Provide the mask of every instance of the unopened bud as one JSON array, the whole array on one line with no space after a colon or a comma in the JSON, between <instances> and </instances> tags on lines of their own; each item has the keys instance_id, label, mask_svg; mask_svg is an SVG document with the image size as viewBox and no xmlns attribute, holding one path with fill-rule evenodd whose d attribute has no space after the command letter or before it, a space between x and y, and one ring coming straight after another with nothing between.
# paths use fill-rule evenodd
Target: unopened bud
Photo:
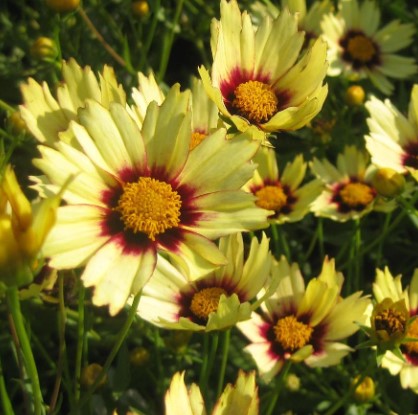
<instances>
[{"instance_id":1,"label":"unopened bud","mask_svg":"<svg viewBox=\"0 0 418 415\"><path fill-rule=\"evenodd\" d=\"M354 392L354 399L359 403L363 403L369 401L374 397L375 393L375 385L373 379L367 376L357 385L357 386ZM361 376L358 376L354 379L353 384L357 383L360 377Z\"/></svg>"},{"instance_id":2,"label":"unopened bud","mask_svg":"<svg viewBox=\"0 0 418 415\"><path fill-rule=\"evenodd\" d=\"M101 374L103 370L102 366L96 363L93 363L87 366L86 366L82 369L80 381L81 385L87 388L91 387L94 384ZM98 385L99 387L104 385L107 381L107 375L103 375Z\"/></svg>"},{"instance_id":3,"label":"unopened bud","mask_svg":"<svg viewBox=\"0 0 418 415\"><path fill-rule=\"evenodd\" d=\"M385 197L395 197L402 193L404 189L405 185L405 179L403 175L390 168L379 168L376 172L373 178L373 185L379 194Z\"/></svg>"},{"instance_id":4,"label":"unopened bud","mask_svg":"<svg viewBox=\"0 0 418 415\"><path fill-rule=\"evenodd\" d=\"M28 131L27 128L26 124L21 115L19 111L15 111L9 116L8 121L10 126L13 133L18 134L24 133Z\"/></svg>"},{"instance_id":5,"label":"unopened bud","mask_svg":"<svg viewBox=\"0 0 418 415\"><path fill-rule=\"evenodd\" d=\"M76 10L80 3L80 0L46 0L46 5L52 10L56 12L61 13L70 12Z\"/></svg>"},{"instance_id":6,"label":"unopened bud","mask_svg":"<svg viewBox=\"0 0 418 415\"><path fill-rule=\"evenodd\" d=\"M45 37L38 37L31 47L30 52L32 57L39 60L50 60L56 57L58 53L57 48L55 42L51 38Z\"/></svg>"},{"instance_id":7,"label":"unopened bud","mask_svg":"<svg viewBox=\"0 0 418 415\"><path fill-rule=\"evenodd\" d=\"M132 365L137 366L142 366L146 364L149 360L150 358L150 354L148 350L146 348L142 347L137 347L131 351L129 356L130 362Z\"/></svg>"},{"instance_id":8,"label":"unopened bud","mask_svg":"<svg viewBox=\"0 0 418 415\"><path fill-rule=\"evenodd\" d=\"M131 6L133 14L138 17L146 17L149 13L149 6L147 1L143 0L138 0L140 1L134 1Z\"/></svg>"},{"instance_id":9,"label":"unopened bud","mask_svg":"<svg viewBox=\"0 0 418 415\"><path fill-rule=\"evenodd\" d=\"M363 88L361 86L357 85L353 85L348 88L347 87L345 99L347 104L351 106L361 106L363 103L365 99L365 92Z\"/></svg>"}]
</instances>

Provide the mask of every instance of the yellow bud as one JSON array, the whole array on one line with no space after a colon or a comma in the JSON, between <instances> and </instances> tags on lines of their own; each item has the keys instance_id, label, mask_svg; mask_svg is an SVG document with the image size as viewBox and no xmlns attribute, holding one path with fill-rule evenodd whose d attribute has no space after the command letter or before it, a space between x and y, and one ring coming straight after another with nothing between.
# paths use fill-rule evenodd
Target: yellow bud
<instances>
[{"instance_id":1,"label":"yellow bud","mask_svg":"<svg viewBox=\"0 0 418 415\"><path fill-rule=\"evenodd\" d=\"M293 392L295 392L299 390L300 388L300 378L296 375L291 373L287 375L286 381L286 385L289 390Z\"/></svg>"},{"instance_id":2,"label":"yellow bud","mask_svg":"<svg viewBox=\"0 0 418 415\"><path fill-rule=\"evenodd\" d=\"M52 10L59 13L62 13L74 11L79 6L80 2L80 0L46 0L46 5Z\"/></svg>"},{"instance_id":3,"label":"yellow bud","mask_svg":"<svg viewBox=\"0 0 418 415\"><path fill-rule=\"evenodd\" d=\"M92 363L82 369L80 381L81 385L87 388L91 387L96 381L102 372L103 369L102 366L96 363ZM99 387L104 385L107 381L107 374L103 376L98 385Z\"/></svg>"},{"instance_id":4,"label":"yellow bud","mask_svg":"<svg viewBox=\"0 0 418 415\"><path fill-rule=\"evenodd\" d=\"M13 133L17 134L26 133L28 130L25 122L21 116L20 112L19 111L15 111L8 117L8 122L10 126Z\"/></svg>"},{"instance_id":5,"label":"yellow bud","mask_svg":"<svg viewBox=\"0 0 418 415\"><path fill-rule=\"evenodd\" d=\"M149 6L147 1L143 0L138 0L140 1L136 1L132 2L132 6L131 6L133 14L138 17L146 17L149 13Z\"/></svg>"},{"instance_id":6,"label":"yellow bud","mask_svg":"<svg viewBox=\"0 0 418 415\"><path fill-rule=\"evenodd\" d=\"M361 106L363 103L365 99L365 92L363 88L361 86L357 85L353 85L348 88L347 87L345 99L347 104L351 106Z\"/></svg>"},{"instance_id":7,"label":"yellow bud","mask_svg":"<svg viewBox=\"0 0 418 415\"><path fill-rule=\"evenodd\" d=\"M354 399L359 403L363 403L369 401L374 397L375 393L375 385L373 379L367 376L366 376L356 388L354 392ZM357 376L353 381L352 383L355 384L357 383L360 377L361 376Z\"/></svg>"},{"instance_id":8,"label":"yellow bud","mask_svg":"<svg viewBox=\"0 0 418 415\"><path fill-rule=\"evenodd\" d=\"M32 57L39 60L48 60L53 59L58 55L57 47L55 43L51 38L45 37L38 37L32 45L30 51Z\"/></svg>"},{"instance_id":9,"label":"yellow bud","mask_svg":"<svg viewBox=\"0 0 418 415\"><path fill-rule=\"evenodd\" d=\"M142 366L148 362L150 358L150 354L148 350L146 348L142 347L137 347L131 351L129 356L130 360L130 363L135 366Z\"/></svg>"},{"instance_id":10,"label":"yellow bud","mask_svg":"<svg viewBox=\"0 0 418 415\"><path fill-rule=\"evenodd\" d=\"M405 179L403 175L390 168L382 168L377 170L373 178L373 185L379 194L385 197L395 197L402 193L404 189L405 185Z\"/></svg>"}]
</instances>

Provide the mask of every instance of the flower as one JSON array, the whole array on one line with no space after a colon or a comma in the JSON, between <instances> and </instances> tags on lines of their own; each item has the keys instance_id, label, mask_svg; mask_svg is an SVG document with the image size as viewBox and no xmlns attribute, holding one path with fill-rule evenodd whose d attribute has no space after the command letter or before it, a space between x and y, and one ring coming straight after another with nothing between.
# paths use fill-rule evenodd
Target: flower
<instances>
[{"instance_id":1,"label":"flower","mask_svg":"<svg viewBox=\"0 0 418 415\"><path fill-rule=\"evenodd\" d=\"M365 137L367 149L371 155L373 163L380 167L387 167L392 169L399 173L406 173L409 171L413 176L418 176L418 84L415 84L412 89L409 105L408 117L404 116L399 110L394 107L388 99L382 101L373 96L367 101L365 105L370 114L367 122L370 132Z\"/></svg>"},{"instance_id":2,"label":"flower","mask_svg":"<svg viewBox=\"0 0 418 415\"><path fill-rule=\"evenodd\" d=\"M257 415L259 407L258 389L255 380L255 372L246 373L240 370L235 385L228 384L217 401L211 415ZM188 391L184 381L185 372L176 372L173 377L169 388L165 396L165 415L206 415L203 397L198 386L193 383Z\"/></svg>"},{"instance_id":3,"label":"flower","mask_svg":"<svg viewBox=\"0 0 418 415\"><path fill-rule=\"evenodd\" d=\"M405 322L403 313L393 312L386 313L387 321L386 327L397 327L403 325L401 336L399 336L400 330L394 332L400 342L404 339L400 347L402 355L400 357L391 350L387 350L384 354L381 361L382 367L387 368L392 375L399 375L401 384L404 389L409 388L418 394L418 320L416 317L418 313L418 269L416 269L411 280L409 287L403 290L401 281L402 275L393 276L387 266L383 271L379 269L376 270L376 277L373 286L373 293L375 298L378 303L389 300L395 303L403 302L408 314L410 318L408 322ZM409 339L416 339L416 341L406 341Z\"/></svg>"},{"instance_id":4,"label":"flower","mask_svg":"<svg viewBox=\"0 0 418 415\"><path fill-rule=\"evenodd\" d=\"M246 11L241 14L236 0L221 0L221 14L220 21L214 20L212 27L211 42L213 61L211 76L203 66L198 69L205 88L209 96L217 105L223 117L231 122L240 131L250 130L256 138L265 139L266 134L283 130L296 130L306 125L321 109L327 94L327 87L323 82L327 70L325 42L319 39L301 56L301 50L304 40L304 34L298 31L297 17L285 10L273 20L268 16L264 16L257 29L253 27L250 17Z\"/></svg>"},{"instance_id":5,"label":"flower","mask_svg":"<svg viewBox=\"0 0 418 415\"><path fill-rule=\"evenodd\" d=\"M305 41L314 39L318 37L322 34L320 23L323 16L333 10L333 6L331 0L322 0L314 2L308 9L307 7L306 0L282 0L282 7L288 7L291 13L298 13L298 22L299 30L305 31Z\"/></svg>"},{"instance_id":6,"label":"flower","mask_svg":"<svg viewBox=\"0 0 418 415\"><path fill-rule=\"evenodd\" d=\"M257 305L249 303L255 298L261 289L270 283L272 257L269 251L269 243L267 238L264 234L260 243L254 236L251 242L248 257L244 263L244 248L242 235L239 233L221 238L219 248L228 260L227 265L222 266L211 273L192 282L177 268L164 259L159 259L153 278L145 286L139 303L138 312L140 317L158 326L166 328L199 331L207 331L218 330L230 327L243 320L250 318L251 312Z\"/></svg>"},{"instance_id":7,"label":"flower","mask_svg":"<svg viewBox=\"0 0 418 415\"><path fill-rule=\"evenodd\" d=\"M260 147L253 161L259 165L252 178L246 185L244 189L254 194L257 198L255 203L260 207L274 211L274 214L269 217L269 221L277 223L292 222L300 220L309 212L310 205L320 193L322 188L322 182L319 180L313 180L301 186L301 184L305 176L307 165L304 161L302 155L296 156L294 160L286 165L282 173L279 174L275 150L268 147Z\"/></svg>"},{"instance_id":8,"label":"flower","mask_svg":"<svg viewBox=\"0 0 418 415\"><path fill-rule=\"evenodd\" d=\"M125 106L126 102L125 92L122 87L117 84L113 68L105 65L98 82L89 65L82 69L73 58L67 62L63 61L62 68L63 82L57 87L57 100L53 97L48 86L45 82L41 85L31 78L20 87L23 98L23 103L20 107L21 115L29 130L39 142L53 145L59 138L59 133L66 130L71 120L78 120L77 109L84 107L87 99L95 99L105 107L109 107L110 102L118 102ZM72 136L60 135L61 140L72 141Z\"/></svg>"},{"instance_id":9,"label":"flower","mask_svg":"<svg viewBox=\"0 0 418 415\"><path fill-rule=\"evenodd\" d=\"M57 225L46 241L45 252L50 258L50 265L58 269L69 269L85 266L81 277L85 285L95 287L93 301L95 305L109 305L110 314L114 315L124 306L130 294L137 294L154 272L158 253L165 252L177 261L194 279L225 263L225 258L211 240L228 234L267 226L266 217L270 212L255 207L252 196L239 189L252 176L253 168L249 162L259 146L243 134L235 143L225 140L225 130L219 130L207 138L208 143L188 152L191 132L189 105L189 93L180 93L177 85L172 88L160 107L154 102L150 104L141 130L123 106L114 102L107 109L95 101L88 101L85 108L78 110L79 123L72 121L67 134L72 134L80 150L60 140L54 148L38 146L42 157L33 162L48 178L51 184L37 184L42 190L54 191L69 174L77 174L77 179L72 182L63 196L67 204L59 209Z\"/></svg>"},{"instance_id":10,"label":"flower","mask_svg":"<svg viewBox=\"0 0 418 415\"><path fill-rule=\"evenodd\" d=\"M223 125L218 115L218 109L214 102L210 99L206 93L201 80L192 76L191 95L192 127L192 136L190 144L191 149L195 148L210 132L218 127L218 125Z\"/></svg>"},{"instance_id":11,"label":"flower","mask_svg":"<svg viewBox=\"0 0 418 415\"><path fill-rule=\"evenodd\" d=\"M287 360L298 362L303 361L308 365L314 367L323 367L338 364L342 358L353 349L340 342L357 331L359 327L355 322L365 321L366 317L364 313L369 303L369 299L361 296L361 292L357 292L342 300L340 294L343 277L340 273L336 272L334 260L325 259L321 273L318 277L310 280L306 288L297 263L290 265L283 256L277 264L275 272L279 275L278 285L274 294L261 305L261 314L253 312L251 320L239 323L238 327L251 343L245 348L252 356L256 363L262 377L267 383L280 371Z\"/></svg>"},{"instance_id":12,"label":"flower","mask_svg":"<svg viewBox=\"0 0 418 415\"><path fill-rule=\"evenodd\" d=\"M217 128L220 120L218 114L218 110L215 104L208 97L199 78L192 77L191 82L192 83L191 90L190 109L192 113L192 132L190 142L190 149L194 148L213 130ZM145 117L146 110L150 102L155 101L160 105L165 100L165 94L159 86L156 81L153 73L151 72L148 77L138 72L139 89L133 87L132 96L135 105L130 107L131 114L136 120L139 126L141 126Z\"/></svg>"},{"instance_id":13,"label":"flower","mask_svg":"<svg viewBox=\"0 0 418 415\"><path fill-rule=\"evenodd\" d=\"M373 210L382 210L392 208L393 204L385 203L377 197L377 192L372 183L375 169L372 165L368 165L368 156L353 146L346 146L343 153L338 155L336 167L327 160L319 161L316 157L311 165L312 170L316 176L322 180L326 187L319 197L315 200L311 206L311 210L318 216L326 217L342 222L353 219L358 219Z\"/></svg>"},{"instance_id":14,"label":"flower","mask_svg":"<svg viewBox=\"0 0 418 415\"><path fill-rule=\"evenodd\" d=\"M56 211L60 200L59 195L42 201L31 204L22 191L18 183L12 167L8 164L0 181L0 282L10 285L22 286L33 281L35 271L39 266L38 258L46 237L55 223Z\"/></svg>"},{"instance_id":15,"label":"flower","mask_svg":"<svg viewBox=\"0 0 418 415\"><path fill-rule=\"evenodd\" d=\"M399 56L394 53L406 47L412 43L415 30L413 24L403 24L395 19L380 29L380 11L375 1L365 0L359 5L358 0L340 0L338 14L329 13L323 16L321 24L323 35L329 46L328 57L330 64L328 72L328 76L338 76L342 74L354 80L369 78L374 85L382 92L387 95L391 94L394 85L387 78L404 79L416 73L417 67L413 58Z\"/></svg>"}]
</instances>

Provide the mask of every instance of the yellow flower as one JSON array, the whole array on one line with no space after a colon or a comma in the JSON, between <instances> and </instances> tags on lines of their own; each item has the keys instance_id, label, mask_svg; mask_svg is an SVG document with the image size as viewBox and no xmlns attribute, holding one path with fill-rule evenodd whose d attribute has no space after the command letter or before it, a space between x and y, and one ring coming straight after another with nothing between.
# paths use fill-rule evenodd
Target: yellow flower
<instances>
[{"instance_id":1,"label":"yellow flower","mask_svg":"<svg viewBox=\"0 0 418 415\"><path fill-rule=\"evenodd\" d=\"M418 83L412 87L407 117L399 110L387 99L382 101L374 97L367 101L365 105L370 114L367 122L370 132L365 138L367 150L371 155L373 163L378 166L390 168L399 173L404 174L410 172L418 181Z\"/></svg>"},{"instance_id":2,"label":"yellow flower","mask_svg":"<svg viewBox=\"0 0 418 415\"><path fill-rule=\"evenodd\" d=\"M397 20L393 20L383 27L380 27L380 12L377 1L365 0L360 3L356 0L340 0L338 14L325 14L321 22L324 39L329 43L328 58L330 63L328 75L333 76L338 76L342 74L353 80L368 78L383 94L390 95L393 89L393 85L387 78L403 79L414 75L418 69L414 58L400 56L395 53L411 44L415 30L414 24L402 24Z\"/></svg>"},{"instance_id":3,"label":"yellow flower","mask_svg":"<svg viewBox=\"0 0 418 415\"><path fill-rule=\"evenodd\" d=\"M264 141L268 133L286 130L296 130L306 125L321 109L327 94L327 87L323 82L327 69L326 56L326 44L319 38L305 53L301 53L305 35L298 30L297 18L284 9L277 18L264 17L257 28L253 26L249 14L245 11L241 14L236 0L221 0L221 20L214 20L212 25L211 42L213 61L211 76L203 66L199 68L204 86L210 98L215 102L223 116L231 122L240 132L249 129L255 138Z\"/></svg>"},{"instance_id":4,"label":"yellow flower","mask_svg":"<svg viewBox=\"0 0 418 415\"><path fill-rule=\"evenodd\" d=\"M211 415L258 415L259 411L259 406L258 389L256 385L254 371L247 374L240 370L235 385L228 384L217 401ZM173 377L169 388L165 396L165 415L207 415L206 411L204 401L199 388L196 384L192 384L188 390L184 382L185 372L177 372Z\"/></svg>"},{"instance_id":5,"label":"yellow flower","mask_svg":"<svg viewBox=\"0 0 418 415\"><path fill-rule=\"evenodd\" d=\"M32 205L22 191L17 181L15 174L10 165L8 165L0 182L0 271L1 281L7 285L15 285L20 286L30 283L33 279L39 253L43 245L45 239L55 222L56 212L59 202L59 197L54 197Z\"/></svg>"},{"instance_id":6,"label":"yellow flower","mask_svg":"<svg viewBox=\"0 0 418 415\"><path fill-rule=\"evenodd\" d=\"M239 321L250 319L251 311L256 308L260 301L253 303L260 291L264 289L268 290L271 284L271 270L272 256L269 250L269 241L264 233L260 243L254 236L249 249L248 256L244 262L244 247L242 235L238 233L220 239L219 248L228 261L227 265L222 266L207 275L193 281L178 269L167 261L161 258L157 264L155 274L144 288L138 308L138 314L145 320L160 327L171 329L198 331L206 331L221 330L233 326Z\"/></svg>"},{"instance_id":7,"label":"yellow flower","mask_svg":"<svg viewBox=\"0 0 418 415\"><path fill-rule=\"evenodd\" d=\"M123 105L112 102L109 109L92 100L87 101L86 107L78 111L79 122L71 122L69 131L80 149L61 141L54 147L38 146L42 157L33 161L45 174L50 183L40 184L41 190L55 190L70 173L79 174L62 196L68 203L59 209L57 225L49 236L45 248L52 266L60 270L86 266L81 277L85 285L95 287L93 301L95 305L109 305L112 316L120 311L131 294L137 294L153 273L160 253L167 254L195 279L210 272L216 267L225 263L225 258L212 240L232 233L266 227L269 212L254 206L253 197L240 189L251 176L255 167L249 164L259 145L244 134L234 140L225 140L225 129L219 129L204 140L197 148L190 152L191 122L188 92L180 93L178 85L174 85L160 106L155 102L149 104L141 130Z\"/></svg>"},{"instance_id":8,"label":"yellow flower","mask_svg":"<svg viewBox=\"0 0 418 415\"><path fill-rule=\"evenodd\" d=\"M20 107L21 115L29 130L39 142L51 145L60 140L70 142L74 137L60 134L68 128L70 121L78 119L77 113L78 109L84 107L87 99L95 99L105 107L109 107L110 102L118 102L125 106L126 102L125 92L117 82L113 69L109 66L105 66L98 81L90 67L81 68L73 58L66 62L62 62L62 68L63 82L60 83L57 89L57 100L53 97L46 82L41 85L31 78L20 87L23 98L23 103Z\"/></svg>"},{"instance_id":9,"label":"yellow flower","mask_svg":"<svg viewBox=\"0 0 418 415\"><path fill-rule=\"evenodd\" d=\"M253 160L258 166L252 178L244 187L245 190L250 192L256 196L255 202L257 206L274 211L274 214L269 217L269 221L275 223L295 222L300 220L309 212L311 203L318 197L322 190L323 186L321 180L313 180L302 185L305 175L307 167L307 163L303 161L303 155L296 156L294 160L286 165L283 171L279 173L275 150L269 147L264 146L260 147Z\"/></svg>"},{"instance_id":10,"label":"yellow flower","mask_svg":"<svg viewBox=\"0 0 418 415\"><path fill-rule=\"evenodd\" d=\"M258 367L260 374L264 380L268 382L280 371L287 360L298 362L304 361L308 365L312 367L324 367L338 364L352 349L341 341L356 332L359 328L355 322L365 322L367 317L365 313L370 301L367 297L361 297L361 292L357 292L344 299L340 297L343 276L335 270L334 260L325 259L321 273L318 277L311 280L305 288L304 280L297 264L290 265L284 257L276 265L276 271L279 281L275 293L261 305L261 313L253 312L251 320L238 323L238 327L251 343L245 348L252 356Z\"/></svg>"},{"instance_id":11,"label":"yellow flower","mask_svg":"<svg viewBox=\"0 0 418 415\"><path fill-rule=\"evenodd\" d=\"M315 158L311 164L311 168L314 174L325 183L325 188L319 197L315 200L311 206L311 210L318 216L327 217L331 219L343 222L349 220L360 218L373 210L389 210L395 207L394 203L386 202L378 197L376 189L374 188L372 180L374 176L375 167L369 164L367 155L353 146L346 146L343 153L337 155L337 162L335 166L325 159L321 161Z\"/></svg>"},{"instance_id":12,"label":"yellow flower","mask_svg":"<svg viewBox=\"0 0 418 415\"><path fill-rule=\"evenodd\" d=\"M379 305L383 302L389 305L394 303L395 307L384 307L388 312L381 316L387 319L381 319L380 325L385 328L386 334L391 334L394 341L397 342L400 349L401 355L391 350L387 350L384 354L381 360L381 366L389 370L392 375L399 375L401 384L403 388L409 388L418 394L418 319L416 318L418 314L418 269L415 270L409 286L405 289L402 288L401 275L393 277L387 266L384 270L377 269L375 281L373 284L373 294ZM372 322L375 312L372 316L371 325L376 325L376 321Z\"/></svg>"}]
</instances>

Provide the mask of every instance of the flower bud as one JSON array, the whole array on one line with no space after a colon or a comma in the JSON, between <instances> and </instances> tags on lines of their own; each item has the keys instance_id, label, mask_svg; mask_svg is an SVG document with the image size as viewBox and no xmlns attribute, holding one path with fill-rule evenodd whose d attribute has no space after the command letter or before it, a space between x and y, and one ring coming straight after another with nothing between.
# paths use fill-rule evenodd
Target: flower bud
<instances>
[{"instance_id":1,"label":"flower bud","mask_svg":"<svg viewBox=\"0 0 418 415\"><path fill-rule=\"evenodd\" d=\"M143 0L138 0L140 1L136 1L132 2L131 9L132 7L132 13L136 16L141 18L146 17L149 13L149 6L147 1Z\"/></svg>"},{"instance_id":2,"label":"flower bud","mask_svg":"<svg viewBox=\"0 0 418 415\"><path fill-rule=\"evenodd\" d=\"M11 130L14 134L18 134L25 133L28 131L26 124L21 115L19 111L15 111L8 117L8 122L11 128Z\"/></svg>"},{"instance_id":3,"label":"flower bud","mask_svg":"<svg viewBox=\"0 0 418 415\"><path fill-rule=\"evenodd\" d=\"M375 393L375 385L373 379L367 376L357 385L357 386L354 392L354 399L359 403L363 403L369 401L374 397ZM352 383L355 384L357 383L360 377L361 376L356 376Z\"/></svg>"},{"instance_id":4,"label":"flower bud","mask_svg":"<svg viewBox=\"0 0 418 415\"><path fill-rule=\"evenodd\" d=\"M61 13L70 12L76 10L80 3L80 0L46 0L46 5L52 10L56 12Z\"/></svg>"},{"instance_id":5,"label":"flower bud","mask_svg":"<svg viewBox=\"0 0 418 415\"><path fill-rule=\"evenodd\" d=\"M390 168L379 168L376 172L373 178L373 185L379 194L385 197L395 197L402 193L404 189L405 185L405 179L403 175Z\"/></svg>"},{"instance_id":6,"label":"flower bud","mask_svg":"<svg viewBox=\"0 0 418 415\"><path fill-rule=\"evenodd\" d=\"M30 53L32 57L38 60L49 60L53 59L57 56L58 52L57 47L55 43L51 38L45 37L38 37L32 45L30 49Z\"/></svg>"},{"instance_id":7,"label":"flower bud","mask_svg":"<svg viewBox=\"0 0 418 415\"><path fill-rule=\"evenodd\" d=\"M96 363L92 363L82 369L80 381L81 385L87 388L91 387L96 381L102 372L103 370L102 366ZM107 374L103 376L98 385L99 387L104 385L107 381Z\"/></svg>"},{"instance_id":8,"label":"flower bud","mask_svg":"<svg viewBox=\"0 0 418 415\"><path fill-rule=\"evenodd\" d=\"M351 106L360 106L363 104L365 97L365 92L363 88L359 85L353 85L348 88L347 87L345 98L346 103Z\"/></svg>"},{"instance_id":9,"label":"flower bud","mask_svg":"<svg viewBox=\"0 0 418 415\"><path fill-rule=\"evenodd\" d=\"M142 347L137 347L131 351L129 357L130 363L135 366L142 366L146 364L149 360L150 358L150 354L148 350L146 348Z\"/></svg>"}]
</instances>

